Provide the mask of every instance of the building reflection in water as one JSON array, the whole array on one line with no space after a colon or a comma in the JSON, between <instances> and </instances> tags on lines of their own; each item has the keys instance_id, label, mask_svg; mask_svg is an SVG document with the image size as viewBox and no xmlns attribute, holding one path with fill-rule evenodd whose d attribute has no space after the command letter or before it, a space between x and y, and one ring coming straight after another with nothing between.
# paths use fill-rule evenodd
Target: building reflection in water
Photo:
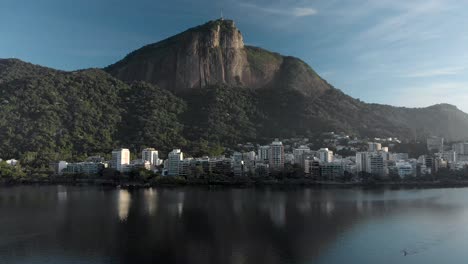
<instances>
[{"instance_id":1,"label":"building reflection in water","mask_svg":"<svg viewBox=\"0 0 468 264\"><path fill-rule=\"evenodd\" d=\"M270 218L275 225L279 227L284 227L284 226L286 223L286 217L285 206L284 202L279 202L279 203L275 205L271 205L269 209Z\"/></svg>"},{"instance_id":2,"label":"building reflection in water","mask_svg":"<svg viewBox=\"0 0 468 264\"><path fill-rule=\"evenodd\" d=\"M329 215L333 214L333 212L335 208L335 206L334 201L331 200L327 201L326 200L325 206L325 210L327 214L327 215L331 216Z\"/></svg>"},{"instance_id":3,"label":"building reflection in water","mask_svg":"<svg viewBox=\"0 0 468 264\"><path fill-rule=\"evenodd\" d=\"M283 227L286 223L286 196L282 193L276 192L272 192L268 189L262 199L263 201L261 207L263 210L267 211L270 219L277 227Z\"/></svg>"},{"instance_id":4,"label":"building reflection in water","mask_svg":"<svg viewBox=\"0 0 468 264\"><path fill-rule=\"evenodd\" d=\"M237 216L241 216L244 210L244 199L243 195L244 191L243 190L239 190L233 189L235 190L231 190L232 207L234 212L236 215Z\"/></svg>"},{"instance_id":5,"label":"building reflection in water","mask_svg":"<svg viewBox=\"0 0 468 264\"><path fill-rule=\"evenodd\" d=\"M179 218L183 216L184 209L185 193L184 191L178 191L176 192L165 192L162 194L162 198L164 194L165 195L164 199L165 203L164 205L167 209L170 214Z\"/></svg>"},{"instance_id":6,"label":"building reflection in water","mask_svg":"<svg viewBox=\"0 0 468 264\"><path fill-rule=\"evenodd\" d=\"M308 213L311 211L312 207L312 199L311 190L309 189L305 189L302 193L302 199L297 199L300 200L296 203L296 207L298 211L304 214Z\"/></svg>"},{"instance_id":7,"label":"building reflection in water","mask_svg":"<svg viewBox=\"0 0 468 264\"><path fill-rule=\"evenodd\" d=\"M144 192L145 201L147 208L148 212L147 210L149 216L153 216L156 214L158 207L158 194L157 190L153 188L148 188L150 189L145 189Z\"/></svg>"},{"instance_id":8,"label":"building reflection in water","mask_svg":"<svg viewBox=\"0 0 468 264\"><path fill-rule=\"evenodd\" d=\"M181 217L182 217L184 208L185 193L183 192L179 192L177 196L177 208L178 216Z\"/></svg>"},{"instance_id":9,"label":"building reflection in water","mask_svg":"<svg viewBox=\"0 0 468 264\"><path fill-rule=\"evenodd\" d=\"M395 242L406 241L403 245L385 246L385 253L395 254L400 258L400 248L408 248L410 253L421 249L419 241L425 246L431 241L448 241L459 232L463 232L468 216L465 204L468 194L467 190L452 191L452 196L445 195L444 190L425 190L420 194L403 190L388 194L384 197L380 192L361 190L295 189L278 190L246 189L236 190L197 188L165 188L128 191L115 189L85 188L27 187L21 189L5 188L0 193L0 203L3 221L8 224L0 225L0 234L25 243L9 243L5 250L0 250L0 263L15 263L19 253L27 256L43 255L49 257L49 252L63 252L63 248L71 250L69 255L77 258L54 262L73 263L88 263L90 258L106 257L101 263L164 263L197 264L242 263L246 264L261 263L281 264L290 263L345 263L349 256L348 248L360 256L370 246L378 245L376 252L380 255L382 234L391 234L379 228L392 223L399 232ZM418 230L422 232L420 237L409 239L407 230ZM465 233L461 233L456 243L463 240ZM354 261L354 263L380 263L376 261L370 262ZM361 243L353 243L355 234ZM63 256L51 255L56 260ZM406 220L411 221L411 226L407 226ZM49 235L31 236L44 233ZM430 244L428 248L432 250L434 246ZM335 256L342 257L337 262ZM381 263L399 263L385 261ZM444 197L438 199L429 197Z\"/></svg>"},{"instance_id":10,"label":"building reflection in water","mask_svg":"<svg viewBox=\"0 0 468 264\"><path fill-rule=\"evenodd\" d=\"M128 217L129 212L131 203L131 195L129 191L128 190L124 190L120 189L118 195L118 211L119 219L122 221L126 221Z\"/></svg>"},{"instance_id":11,"label":"building reflection in water","mask_svg":"<svg viewBox=\"0 0 468 264\"><path fill-rule=\"evenodd\" d=\"M67 188L61 185L57 186L57 198L60 203L64 203L67 199Z\"/></svg>"}]
</instances>

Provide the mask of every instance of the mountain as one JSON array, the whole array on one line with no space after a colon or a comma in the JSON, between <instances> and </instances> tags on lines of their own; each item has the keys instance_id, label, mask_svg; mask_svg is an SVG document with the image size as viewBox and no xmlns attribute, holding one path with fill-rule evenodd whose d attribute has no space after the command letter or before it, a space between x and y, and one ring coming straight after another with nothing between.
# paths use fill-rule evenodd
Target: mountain
<instances>
[{"instance_id":1,"label":"mountain","mask_svg":"<svg viewBox=\"0 0 468 264\"><path fill-rule=\"evenodd\" d=\"M242 86L256 89L261 88L291 88L297 90L306 95L313 96L319 95L331 87L323 80L307 65L297 58L287 57L255 47L245 46L242 35L232 20L216 20L188 30L184 32L157 43L146 46L131 53L122 60L104 69L117 78L128 82L136 80L148 82L173 92L178 93L191 89L215 85Z\"/></svg>"},{"instance_id":2,"label":"mountain","mask_svg":"<svg viewBox=\"0 0 468 264\"><path fill-rule=\"evenodd\" d=\"M405 139L423 139L430 135L444 136L449 141L467 139L468 115L453 106L444 104L421 108L408 108L366 103L351 97L327 83L305 63L297 58L284 56L258 48L244 45L242 35L231 20L216 20L132 52L122 60L104 69L89 69L69 72L56 70L13 59L0 59L0 158L20 158L44 165L49 161L58 159L79 160L88 155L107 153L115 147L126 146L135 152L144 147L156 147L164 153L177 146L194 155L222 153L224 147L234 147L243 142L265 142L275 137L313 137L322 132L329 131L345 132L354 135L373 137L397 137Z\"/></svg>"},{"instance_id":3,"label":"mountain","mask_svg":"<svg viewBox=\"0 0 468 264\"><path fill-rule=\"evenodd\" d=\"M262 118L253 120L257 125L257 136L279 136L304 135L327 130L343 131L370 136L396 136L406 138L423 138L429 135L443 136L450 140L459 140L468 138L468 116L454 106L446 105L439 105L426 108L414 109L373 104L367 104L346 95L326 82L309 66L298 58L284 56L259 48L244 45L242 36L233 21L221 19L204 24L154 44L148 45L129 54L122 60L104 69L117 78L127 82L138 80L151 83L180 95L193 93L197 89L201 89L215 85L229 87L244 87L250 89L258 105L255 106ZM186 100L191 101L191 96L185 96ZM213 102L205 101L209 105Z\"/></svg>"}]
</instances>

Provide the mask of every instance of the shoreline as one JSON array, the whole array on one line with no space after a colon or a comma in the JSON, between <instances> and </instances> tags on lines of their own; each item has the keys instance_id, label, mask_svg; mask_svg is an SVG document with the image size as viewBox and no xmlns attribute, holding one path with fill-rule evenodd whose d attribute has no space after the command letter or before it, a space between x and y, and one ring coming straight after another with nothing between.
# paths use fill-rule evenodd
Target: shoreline
<instances>
[{"instance_id":1,"label":"shoreline","mask_svg":"<svg viewBox=\"0 0 468 264\"><path fill-rule=\"evenodd\" d=\"M160 183L156 182L130 181L122 181L99 179L57 179L39 180L29 179L27 180L0 180L0 187L12 186L43 185L57 185L80 186L84 187L89 186L96 186L133 189L160 187L210 187L256 188L273 187L303 187L326 188L346 189L357 188L373 189L392 188L459 188L468 187L468 181L419 181L397 182L372 182L368 183L356 182L345 182L319 181L307 179L271 180L263 180L259 181L251 180L221 181L191 180L183 182L164 182Z\"/></svg>"}]
</instances>

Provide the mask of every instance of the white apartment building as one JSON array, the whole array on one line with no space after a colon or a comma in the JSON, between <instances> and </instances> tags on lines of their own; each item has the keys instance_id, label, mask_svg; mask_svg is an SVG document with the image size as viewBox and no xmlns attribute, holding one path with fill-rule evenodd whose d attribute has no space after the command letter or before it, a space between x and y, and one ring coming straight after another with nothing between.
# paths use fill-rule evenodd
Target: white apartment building
<instances>
[{"instance_id":1,"label":"white apartment building","mask_svg":"<svg viewBox=\"0 0 468 264\"><path fill-rule=\"evenodd\" d=\"M119 149L112 151L112 167L121 172L124 172L126 167L130 164L130 153L129 149L124 148L120 149Z\"/></svg>"},{"instance_id":2,"label":"white apartment building","mask_svg":"<svg viewBox=\"0 0 468 264\"><path fill-rule=\"evenodd\" d=\"M378 152L357 152L356 155L356 166L357 172L365 172L377 175L383 176L387 175L386 163L387 159L386 160L387 155L381 155L384 153Z\"/></svg>"},{"instance_id":3,"label":"white apartment building","mask_svg":"<svg viewBox=\"0 0 468 264\"><path fill-rule=\"evenodd\" d=\"M173 149L168 155L167 167L167 171L169 176L175 176L179 175L180 166L181 162L183 159L183 151L182 153L180 149Z\"/></svg>"},{"instance_id":4,"label":"white apartment building","mask_svg":"<svg viewBox=\"0 0 468 264\"><path fill-rule=\"evenodd\" d=\"M161 160L159 158L158 151L153 148L147 148L143 150L142 151L142 160L147 161L149 162L151 166L158 166L161 164Z\"/></svg>"},{"instance_id":5,"label":"white apartment building","mask_svg":"<svg viewBox=\"0 0 468 264\"><path fill-rule=\"evenodd\" d=\"M311 149L307 146L300 146L299 148L293 149L294 160L294 164L300 164L302 167L303 165L303 155L311 152Z\"/></svg>"},{"instance_id":6,"label":"white apartment building","mask_svg":"<svg viewBox=\"0 0 468 264\"><path fill-rule=\"evenodd\" d=\"M357 152L356 155L356 168L357 172L366 172L370 171L370 168L367 168L367 161L369 154L368 152Z\"/></svg>"},{"instance_id":7,"label":"white apartment building","mask_svg":"<svg viewBox=\"0 0 468 264\"><path fill-rule=\"evenodd\" d=\"M333 151L332 151L327 148L322 148L317 151L318 157L320 161L320 162L324 163L328 163L333 161Z\"/></svg>"},{"instance_id":8,"label":"white apartment building","mask_svg":"<svg viewBox=\"0 0 468 264\"><path fill-rule=\"evenodd\" d=\"M270 146L266 145L268 146L260 146L258 149L258 161L260 162L267 163L269 162Z\"/></svg>"},{"instance_id":9,"label":"white apartment building","mask_svg":"<svg viewBox=\"0 0 468 264\"><path fill-rule=\"evenodd\" d=\"M270 168L274 170L276 169L280 169L284 168L285 159L284 148L282 142L276 139L276 140L271 143L270 145L269 158L269 162Z\"/></svg>"}]
</instances>

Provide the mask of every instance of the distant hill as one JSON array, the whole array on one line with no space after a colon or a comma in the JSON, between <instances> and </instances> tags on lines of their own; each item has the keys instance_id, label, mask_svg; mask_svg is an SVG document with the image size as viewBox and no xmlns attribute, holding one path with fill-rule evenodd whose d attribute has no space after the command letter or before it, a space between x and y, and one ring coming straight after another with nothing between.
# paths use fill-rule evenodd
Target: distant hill
<instances>
[{"instance_id":1,"label":"distant hill","mask_svg":"<svg viewBox=\"0 0 468 264\"><path fill-rule=\"evenodd\" d=\"M233 146L246 141L261 142L276 137L311 137L323 131L339 131L362 136L379 137L394 136L407 139L422 139L430 135L442 136L450 140L466 140L468 133L468 115L453 106L445 104L422 108L407 108L365 103L349 96L331 86L301 60L243 44L243 37L232 21L218 20L188 30L171 38L144 47L131 53L122 60L106 68L67 72L34 65L14 59L0 59L0 158L41 157L44 161L59 159L79 159L87 155L110 152L113 147L127 146L136 151L147 146L153 146L165 152L174 147L180 147L194 154L217 154L222 152L222 146Z\"/></svg>"}]
</instances>

